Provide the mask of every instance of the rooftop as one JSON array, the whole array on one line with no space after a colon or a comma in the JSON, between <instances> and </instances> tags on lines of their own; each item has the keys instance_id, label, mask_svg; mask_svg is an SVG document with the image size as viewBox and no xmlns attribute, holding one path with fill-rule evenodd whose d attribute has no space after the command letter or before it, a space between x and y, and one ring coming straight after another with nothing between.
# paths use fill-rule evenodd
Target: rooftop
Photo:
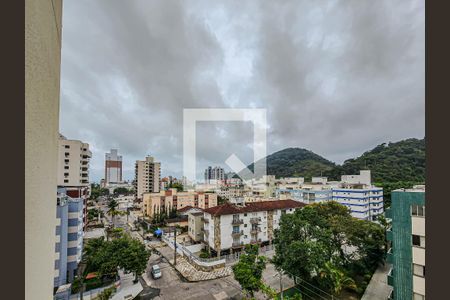
<instances>
[{"instance_id":1,"label":"rooftop","mask_svg":"<svg viewBox=\"0 0 450 300\"><path fill-rule=\"evenodd\" d=\"M205 212L215 216L244 213L264 211L280 209L297 208L306 206L306 204L289 199L287 200L268 201L252 202L248 203L244 206L238 206L234 204L228 203L221 205L205 209Z\"/></svg>"}]
</instances>

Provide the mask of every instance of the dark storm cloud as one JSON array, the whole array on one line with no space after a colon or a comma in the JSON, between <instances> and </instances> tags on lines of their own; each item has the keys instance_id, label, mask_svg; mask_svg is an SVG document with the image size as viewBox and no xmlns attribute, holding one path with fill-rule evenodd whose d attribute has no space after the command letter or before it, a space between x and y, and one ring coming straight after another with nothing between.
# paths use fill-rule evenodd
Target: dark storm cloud
<instances>
[{"instance_id":1,"label":"dark storm cloud","mask_svg":"<svg viewBox=\"0 0 450 300\"><path fill-rule=\"evenodd\" d=\"M358 155L381 142L424 136L424 4L420 1L244 1L213 2L209 1L68 1L64 2L61 101L61 130L67 137L88 141L93 149L92 180L101 179L104 152L116 146L124 157L127 178L132 178L134 161L151 154L161 161L164 175L172 174L178 176L182 175L182 108L258 107L267 109L269 126L268 151L272 152L287 147L305 147L337 162ZM230 124L217 122L200 126L197 139L198 170L209 164L217 164L235 152L244 162L250 162L252 156L248 124Z\"/></svg>"}]
</instances>

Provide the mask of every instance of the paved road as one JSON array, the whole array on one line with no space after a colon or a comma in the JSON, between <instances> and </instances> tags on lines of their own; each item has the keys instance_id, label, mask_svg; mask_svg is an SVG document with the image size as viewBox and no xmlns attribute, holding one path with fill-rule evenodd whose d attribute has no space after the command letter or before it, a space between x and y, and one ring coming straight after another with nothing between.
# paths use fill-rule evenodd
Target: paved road
<instances>
[{"instance_id":1,"label":"paved road","mask_svg":"<svg viewBox=\"0 0 450 300\"><path fill-rule=\"evenodd\" d=\"M151 299L184 299L182 300L207 299L215 300L222 299L242 299L242 297L239 284L231 277L200 282L191 283L184 280L182 278L165 259L157 255L152 254L149 260L147 271L144 277L148 285L155 289L159 290L159 295ZM155 280L151 277L150 270L152 265L158 264L162 271L162 278Z\"/></svg>"}]
</instances>

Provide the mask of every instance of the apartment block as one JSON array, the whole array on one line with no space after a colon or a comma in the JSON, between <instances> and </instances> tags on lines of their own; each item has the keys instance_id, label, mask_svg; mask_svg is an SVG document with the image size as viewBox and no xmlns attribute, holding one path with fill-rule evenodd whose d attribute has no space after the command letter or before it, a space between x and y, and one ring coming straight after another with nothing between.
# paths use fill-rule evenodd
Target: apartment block
<instances>
[{"instance_id":1,"label":"apartment block","mask_svg":"<svg viewBox=\"0 0 450 300\"><path fill-rule=\"evenodd\" d=\"M219 167L218 166L214 167L209 166L209 167L205 169L204 175L205 183L209 183L212 181L224 181L225 179L225 173L223 168Z\"/></svg>"},{"instance_id":2,"label":"apartment block","mask_svg":"<svg viewBox=\"0 0 450 300\"><path fill-rule=\"evenodd\" d=\"M192 212L188 214L188 235L194 242L198 242L203 241L203 229L204 225L203 218L203 211L198 211L200 212Z\"/></svg>"},{"instance_id":3,"label":"apartment block","mask_svg":"<svg viewBox=\"0 0 450 300\"><path fill-rule=\"evenodd\" d=\"M105 156L105 185L109 187L109 184L113 184L122 183L122 156L118 155L118 150L116 149L111 149L110 153L106 153Z\"/></svg>"},{"instance_id":4,"label":"apartment block","mask_svg":"<svg viewBox=\"0 0 450 300\"><path fill-rule=\"evenodd\" d=\"M388 277L388 284L394 288L389 299L403 299L424 300L425 298L425 224L425 186L416 186L412 189L405 189L393 191L391 195L392 200L390 208L386 210L386 217L391 220L391 227L387 232L387 238L390 244L390 248L387 255L387 262L393 265Z\"/></svg>"},{"instance_id":5,"label":"apartment block","mask_svg":"<svg viewBox=\"0 0 450 300\"><path fill-rule=\"evenodd\" d=\"M57 182L58 186L89 186L89 162L92 155L91 151L89 149L89 144L83 142L78 140L70 140L60 134L58 146L58 180Z\"/></svg>"},{"instance_id":6,"label":"apartment block","mask_svg":"<svg viewBox=\"0 0 450 300\"><path fill-rule=\"evenodd\" d=\"M142 208L144 216L152 218L156 214L164 212L169 212L174 209L181 210L187 207L194 207L204 209L217 206L217 195L214 193L192 191L178 192L175 188L157 193L143 193L143 199Z\"/></svg>"},{"instance_id":7,"label":"apartment block","mask_svg":"<svg viewBox=\"0 0 450 300\"><path fill-rule=\"evenodd\" d=\"M136 199L142 200L144 193L159 193L161 184L161 166L160 162L156 162L153 156L147 156L145 160L141 161L136 161L135 166L135 179L134 183L135 195Z\"/></svg>"},{"instance_id":8,"label":"apartment block","mask_svg":"<svg viewBox=\"0 0 450 300\"><path fill-rule=\"evenodd\" d=\"M212 252L218 256L224 253L230 253L234 251L239 251L247 244L270 244L274 237L274 230L279 228L279 222L282 215L294 213L295 209L301 208L307 205L297 201L291 200L279 200L277 201L264 201L245 204L244 206L239 206L229 203L210 208L204 210L204 215L203 219L204 223L204 240Z\"/></svg>"},{"instance_id":9,"label":"apartment block","mask_svg":"<svg viewBox=\"0 0 450 300\"><path fill-rule=\"evenodd\" d=\"M84 233L83 229L84 223L83 198L73 198L67 195L67 192L65 188L58 188L57 197L57 204L56 215L57 223L56 227L55 252L54 287L58 287L64 285L69 282L72 282L76 274L79 262L81 261L83 249L83 239Z\"/></svg>"}]
</instances>

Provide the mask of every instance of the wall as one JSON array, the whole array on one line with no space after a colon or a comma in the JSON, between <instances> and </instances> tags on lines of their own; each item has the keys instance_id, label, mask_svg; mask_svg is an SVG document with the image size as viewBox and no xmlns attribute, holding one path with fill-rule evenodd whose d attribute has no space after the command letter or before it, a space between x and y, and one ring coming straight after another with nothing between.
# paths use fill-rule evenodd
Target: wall
<instances>
[{"instance_id":1,"label":"wall","mask_svg":"<svg viewBox=\"0 0 450 300\"><path fill-rule=\"evenodd\" d=\"M57 0L25 0L25 127L25 256L25 299L52 299L52 293L54 273L55 229L56 217L56 203L55 199L57 176L57 149L59 118L60 68L62 2Z\"/></svg>"}]
</instances>

